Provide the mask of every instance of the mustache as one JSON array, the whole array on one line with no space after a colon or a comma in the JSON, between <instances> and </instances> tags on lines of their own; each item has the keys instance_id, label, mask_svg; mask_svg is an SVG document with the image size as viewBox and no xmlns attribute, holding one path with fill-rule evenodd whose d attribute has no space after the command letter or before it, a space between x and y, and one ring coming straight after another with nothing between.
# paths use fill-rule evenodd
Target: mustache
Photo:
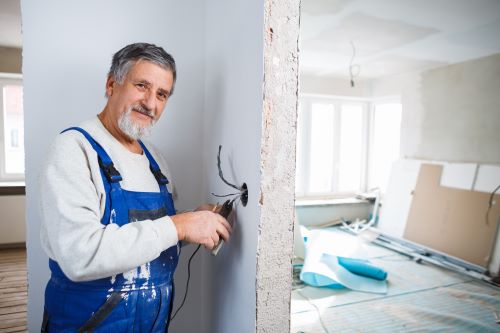
<instances>
[{"instance_id":1,"label":"mustache","mask_svg":"<svg viewBox=\"0 0 500 333\"><path fill-rule=\"evenodd\" d=\"M136 104L131 107L131 110L135 111L148 116L154 119L155 115L155 114L151 109L146 106L142 104Z\"/></svg>"}]
</instances>

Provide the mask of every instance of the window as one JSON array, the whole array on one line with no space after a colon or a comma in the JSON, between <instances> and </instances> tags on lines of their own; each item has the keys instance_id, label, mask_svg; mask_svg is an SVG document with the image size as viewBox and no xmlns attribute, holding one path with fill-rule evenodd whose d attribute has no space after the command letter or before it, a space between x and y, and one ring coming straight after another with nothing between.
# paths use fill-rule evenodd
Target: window
<instances>
[{"instance_id":1,"label":"window","mask_svg":"<svg viewBox=\"0 0 500 333\"><path fill-rule=\"evenodd\" d=\"M389 179L392 163L399 159L400 145L400 129L402 109L401 103L393 102L383 102L379 103L374 103L373 112L371 116L371 123L372 127L370 145L370 164L369 162L368 188L380 188L382 193L385 192Z\"/></svg>"},{"instance_id":2,"label":"window","mask_svg":"<svg viewBox=\"0 0 500 333\"><path fill-rule=\"evenodd\" d=\"M297 176L296 193L298 197L315 196L319 197L328 196L349 196L360 191L366 191L373 188L379 188L384 192L388 179L392 163L399 158L401 113L402 109L400 101L394 98L388 99L363 99L332 97L321 97L309 95L305 95L300 97L299 108L297 138Z\"/></svg>"},{"instance_id":3,"label":"window","mask_svg":"<svg viewBox=\"0 0 500 333\"><path fill-rule=\"evenodd\" d=\"M24 180L24 128L23 97L23 90L21 76L12 74L4 74L0 76L0 107L1 105L0 114L0 181L19 181Z\"/></svg>"}]
</instances>

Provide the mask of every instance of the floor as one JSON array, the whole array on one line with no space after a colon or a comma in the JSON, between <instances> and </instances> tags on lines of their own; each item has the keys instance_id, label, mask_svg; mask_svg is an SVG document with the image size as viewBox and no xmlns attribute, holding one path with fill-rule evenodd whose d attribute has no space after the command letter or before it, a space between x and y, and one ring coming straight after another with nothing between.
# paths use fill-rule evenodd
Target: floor
<instances>
[{"instance_id":1,"label":"floor","mask_svg":"<svg viewBox=\"0 0 500 333\"><path fill-rule=\"evenodd\" d=\"M404 256L387 249L374 245L367 245L372 263L385 269L388 273L388 293L384 295L357 292L345 289L337 290L299 286L292 292L291 315L291 332L321 333L328 332L418 332L424 331L483 332L500 332L500 324L496 323L500 314L500 289L467 276L425 263L417 263ZM0 250L0 333L27 331L26 309L27 305L27 288L26 251L22 249Z\"/></svg>"},{"instance_id":2,"label":"floor","mask_svg":"<svg viewBox=\"0 0 500 333\"><path fill-rule=\"evenodd\" d=\"M27 332L27 279L26 256L26 249L2 249L0 252L0 333L15 332Z\"/></svg>"},{"instance_id":3,"label":"floor","mask_svg":"<svg viewBox=\"0 0 500 333\"><path fill-rule=\"evenodd\" d=\"M291 332L392 332L442 332L500 332L500 289L482 281L426 263L418 263L403 255L370 243L363 242L372 263L388 271L388 293L384 294L363 293L345 289L332 289L295 285L292 293L291 314ZM355 236L343 233L348 237Z\"/></svg>"}]
</instances>

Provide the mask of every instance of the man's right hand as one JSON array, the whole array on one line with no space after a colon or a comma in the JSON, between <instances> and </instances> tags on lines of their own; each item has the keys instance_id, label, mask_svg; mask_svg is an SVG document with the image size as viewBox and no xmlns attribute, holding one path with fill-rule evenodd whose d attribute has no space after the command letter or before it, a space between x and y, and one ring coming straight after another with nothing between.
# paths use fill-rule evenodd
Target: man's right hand
<instances>
[{"instance_id":1,"label":"man's right hand","mask_svg":"<svg viewBox=\"0 0 500 333\"><path fill-rule=\"evenodd\" d=\"M231 231L231 227L225 218L218 214L207 210L203 210L201 211L189 212L173 215L171 218L177 229L178 235L178 239L193 243L196 243L204 245L206 249L211 250L218 244L221 237L226 241L228 241Z\"/></svg>"}]
</instances>

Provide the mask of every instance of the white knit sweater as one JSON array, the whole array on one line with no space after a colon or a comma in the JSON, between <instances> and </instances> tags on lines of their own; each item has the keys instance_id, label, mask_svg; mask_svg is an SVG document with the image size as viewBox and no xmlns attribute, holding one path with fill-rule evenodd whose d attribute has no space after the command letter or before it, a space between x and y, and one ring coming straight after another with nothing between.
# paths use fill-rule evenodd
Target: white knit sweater
<instances>
[{"instance_id":1,"label":"white knit sweater","mask_svg":"<svg viewBox=\"0 0 500 333\"><path fill-rule=\"evenodd\" d=\"M175 226L168 216L155 220L148 220L127 224L121 227L115 224L101 225L100 220L104 213L106 196L99 168L96 152L82 134L76 131L69 131L57 136L50 148L40 176L41 244L47 255L58 263L67 277L74 281L85 281L108 277L131 270L156 258L161 252L177 243L178 238ZM132 153L119 143L105 128L97 117L78 126L84 129L101 145L111 158L123 179L120 184L125 190L147 192L159 192L159 185L149 169L149 162L145 154ZM171 181L170 173L164 159L151 145L146 145L166 176ZM168 187L172 194L171 182Z\"/></svg>"}]
</instances>

